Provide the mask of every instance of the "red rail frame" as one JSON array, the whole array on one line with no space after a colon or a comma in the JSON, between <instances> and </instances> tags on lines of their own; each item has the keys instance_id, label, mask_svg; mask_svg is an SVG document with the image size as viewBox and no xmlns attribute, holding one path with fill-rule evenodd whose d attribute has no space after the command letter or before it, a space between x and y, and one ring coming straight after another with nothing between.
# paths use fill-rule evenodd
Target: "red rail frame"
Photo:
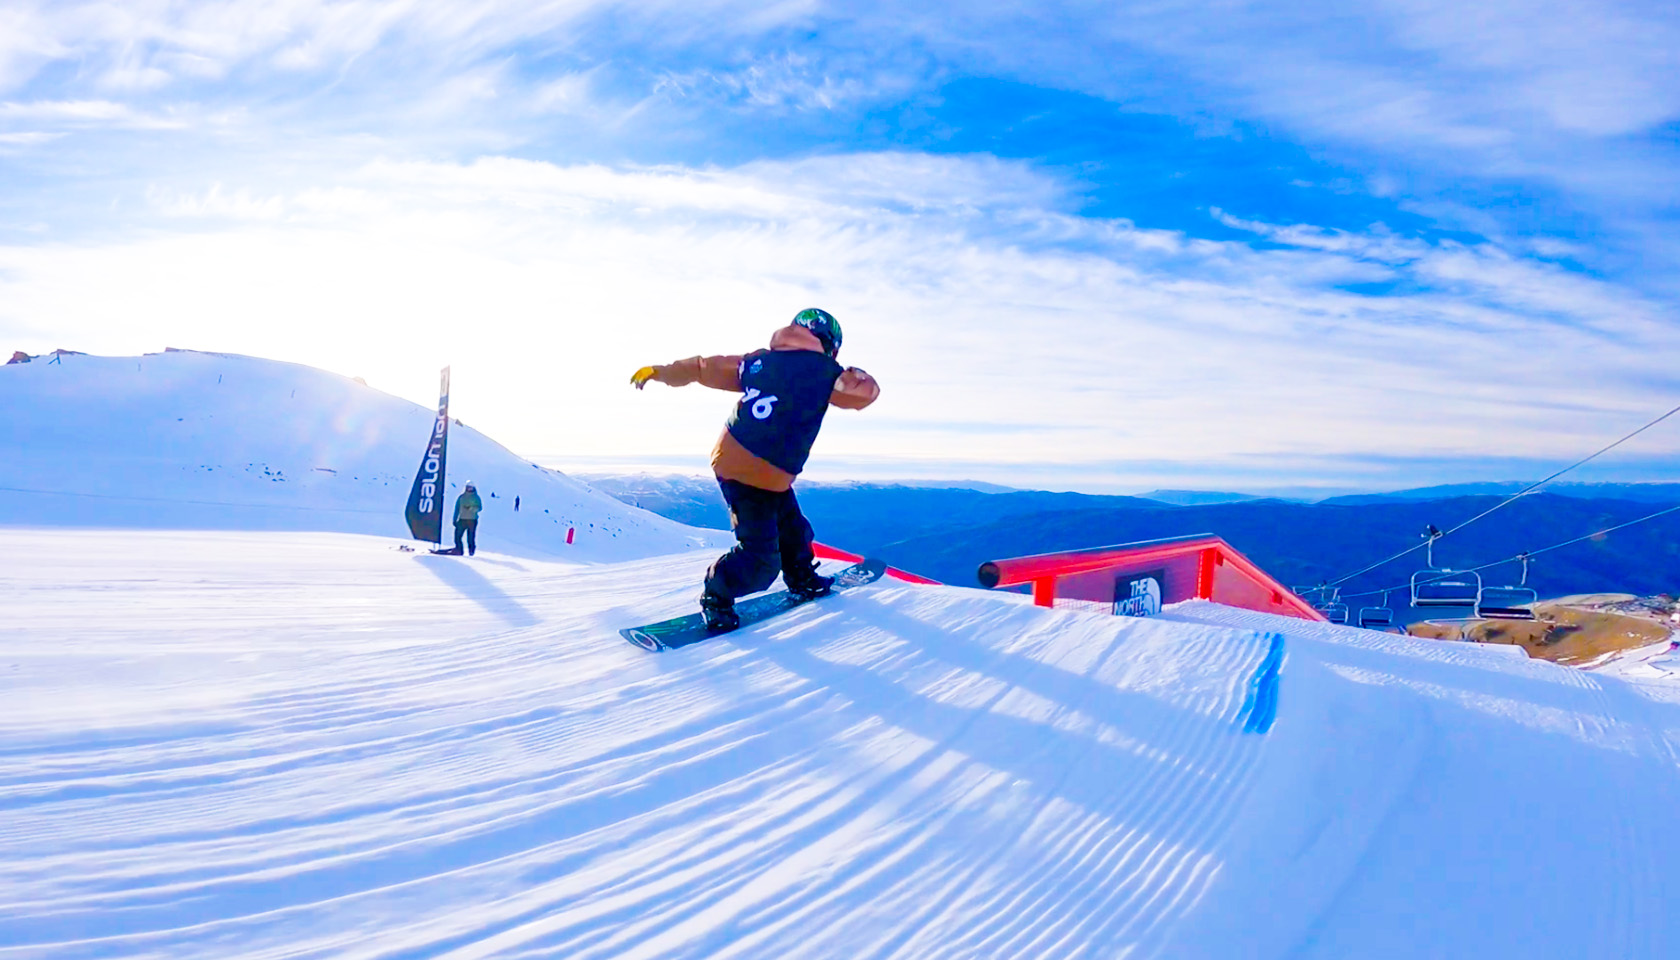
<instances>
[{"instance_id":1,"label":"red rail frame","mask_svg":"<svg viewBox=\"0 0 1680 960\"><path fill-rule=\"evenodd\" d=\"M1168 562L1194 557L1196 564L1195 589L1164 600L1197 598L1304 619L1324 621L1324 616L1220 538L1210 533L1191 536L999 560L983 563L978 572L979 583L988 588L1031 583L1035 605L1052 606L1056 598L1058 580L1072 575L1112 570L1116 572L1142 572Z\"/></svg>"},{"instance_id":2,"label":"red rail frame","mask_svg":"<svg viewBox=\"0 0 1680 960\"><path fill-rule=\"evenodd\" d=\"M844 561L854 563L864 560L864 557L817 542L812 542L813 553L816 558ZM907 582L928 585L940 585L939 581L934 580L893 567L888 567L885 575Z\"/></svg>"}]
</instances>

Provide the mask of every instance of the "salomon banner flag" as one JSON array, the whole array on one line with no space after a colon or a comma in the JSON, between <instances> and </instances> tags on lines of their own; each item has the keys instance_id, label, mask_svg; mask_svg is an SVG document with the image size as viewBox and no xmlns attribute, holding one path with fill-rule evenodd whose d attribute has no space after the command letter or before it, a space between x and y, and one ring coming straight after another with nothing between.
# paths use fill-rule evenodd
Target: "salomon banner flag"
<instances>
[{"instance_id":1,"label":"salomon banner flag","mask_svg":"<svg viewBox=\"0 0 1680 960\"><path fill-rule=\"evenodd\" d=\"M446 467L450 370L446 366L441 372L440 397L438 409L432 431L407 503L406 518L414 539L436 542L441 545L445 471Z\"/></svg>"}]
</instances>

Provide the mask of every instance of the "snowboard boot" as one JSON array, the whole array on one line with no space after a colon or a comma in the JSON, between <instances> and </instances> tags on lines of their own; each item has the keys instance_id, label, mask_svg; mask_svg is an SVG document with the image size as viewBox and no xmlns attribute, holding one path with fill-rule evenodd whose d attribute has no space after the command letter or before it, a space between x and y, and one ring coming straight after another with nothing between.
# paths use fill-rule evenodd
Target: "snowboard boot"
<instances>
[{"instance_id":1,"label":"snowboard boot","mask_svg":"<svg viewBox=\"0 0 1680 960\"><path fill-rule=\"evenodd\" d=\"M703 592L700 602L703 621L709 633L719 633L731 631L740 626L740 618L734 608L733 599L707 591Z\"/></svg>"},{"instance_id":2,"label":"snowboard boot","mask_svg":"<svg viewBox=\"0 0 1680 960\"><path fill-rule=\"evenodd\" d=\"M790 595L797 601L804 602L829 595L832 591L833 579L811 571L802 576L796 576L786 582Z\"/></svg>"}]
</instances>

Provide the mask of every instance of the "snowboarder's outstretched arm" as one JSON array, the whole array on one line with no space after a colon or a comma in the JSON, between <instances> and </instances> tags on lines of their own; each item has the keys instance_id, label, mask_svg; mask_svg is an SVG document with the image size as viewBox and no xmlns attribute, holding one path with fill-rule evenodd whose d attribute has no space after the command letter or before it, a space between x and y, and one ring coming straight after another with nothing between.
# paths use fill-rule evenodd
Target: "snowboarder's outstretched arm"
<instances>
[{"instance_id":1,"label":"snowboarder's outstretched arm","mask_svg":"<svg viewBox=\"0 0 1680 960\"><path fill-rule=\"evenodd\" d=\"M643 366L632 375L631 382L637 389L642 389L650 379L676 387L698 382L707 387L732 392L740 392L739 368L743 357L737 355L721 355L707 357L695 356L666 365Z\"/></svg>"},{"instance_id":2,"label":"snowboarder's outstretched arm","mask_svg":"<svg viewBox=\"0 0 1680 960\"><path fill-rule=\"evenodd\" d=\"M676 387L698 382L707 387L732 392L740 391L739 369L743 358L738 355L696 356L665 365L651 365L640 368L632 375L631 384L642 390L650 380ZM857 367L847 367L837 379L829 401L831 405L846 409L861 410L874 402L880 394L879 384L868 373Z\"/></svg>"}]
</instances>

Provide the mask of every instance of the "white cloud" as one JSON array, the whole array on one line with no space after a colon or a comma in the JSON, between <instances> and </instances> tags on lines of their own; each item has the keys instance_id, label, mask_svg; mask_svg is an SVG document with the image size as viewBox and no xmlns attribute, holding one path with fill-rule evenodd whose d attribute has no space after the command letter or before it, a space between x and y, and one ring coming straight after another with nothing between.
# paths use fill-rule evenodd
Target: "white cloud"
<instances>
[{"instance_id":1,"label":"white cloud","mask_svg":"<svg viewBox=\"0 0 1680 960\"><path fill-rule=\"evenodd\" d=\"M827 9L836 32L861 39L845 52L855 60L866 43L880 54L854 67L861 72L884 72L906 58L927 57L921 76L992 77L1101 97L1128 111L1175 116L1221 135L1235 128L1305 148L1314 157L1363 171L1364 193L1394 199L1413 209L1440 208L1443 195L1517 191L1529 198L1556 198L1556 219L1577 216L1615 245L1673 266L1680 258L1667 218L1676 203L1675 148L1664 127L1680 119L1680 6L1651 0L1607 0L1587 5L1565 0L1497 0L1468 6L1455 0L1388 0L1362 5L1313 0L1286 4L1212 0L1169 0L1141 5L970 3L957 11L933 6L910 13L897 4L855 2ZM1478 229L1498 232L1523 230L1525 207L1507 211L1486 202Z\"/></svg>"},{"instance_id":2,"label":"white cloud","mask_svg":"<svg viewBox=\"0 0 1680 960\"><path fill-rule=\"evenodd\" d=\"M287 204L279 195L257 196L246 190L228 193L219 182L201 193L193 195L174 194L159 188L149 189L147 199L157 211L168 217L205 218L220 220L248 220L267 221L280 220L285 216Z\"/></svg>"},{"instance_id":3,"label":"white cloud","mask_svg":"<svg viewBox=\"0 0 1680 960\"><path fill-rule=\"evenodd\" d=\"M76 60L112 90L150 90L184 77L221 77L252 63L284 72L321 72L329 75L381 47L414 51L407 68L418 75L428 72L416 64L470 66L511 45L542 38L557 41L583 18L609 8L631 20L660 21L671 33L730 35L742 30L762 30L803 12L797 4L760 4L716 0L678 4L669 2L611 3L607 0L487 0L472 4L417 3L412 0L227 0L211 3L134 0L117 5L102 0L24 3L0 15L0 37L12 37L0 43L0 93L21 84L50 60Z\"/></svg>"},{"instance_id":4,"label":"white cloud","mask_svg":"<svg viewBox=\"0 0 1680 960\"><path fill-rule=\"evenodd\" d=\"M59 100L51 101L0 102L0 124L21 123L56 126L63 129L104 128L140 130L179 129L188 125L183 119L144 112L122 103L109 100Z\"/></svg>"},{"instance_id":5,"label":"white cloud","mask_svg":"<svg viewBox=\"0 0 1680 960\"><path fill-rule=\"evenodd\" d=\"M1680 21L1672 4L1610 1L1586 6L1566 0L1506 0L1469 6L1449 0L1389 0L1380 5L1397 44L1432 56L1432 67L1483 80L1466 109L1491 115L1510 114L1513 108L1545 118L1548 127L1595 136L1615 136L1640 131L1680 115L1680 90L1670 81L1680 60Z\"/></svg>"},{"instance_id":6,"label":"white cloud","mask_svg":"<svg viewBox=\"0 0 1680 960\"><path fill-rule=\"evenodd\" d=\"M978 4L910 11L897 4L662 0L491 0L470 4L426 4L403 0L227 0L217 3L72 1L14 4L0 12L0 97L17 90L50 63L76 64L74 78L55 83L63 100L115 99L142 115L161 116L153 100L162 95L233 104L299 123L298 108L313 119L327 90L342 93L339 122L424 138L450 128L493 130L472 143L494 151L541 133L529 118L564 115L612 129L664 78L665 96L700 95L768 113L859 108L929 92L945 77L998 76L1104 96L1131 109L1204 117L1216 125L1242 119L1276 127L1313 146L1352 147L1441 178L1537 178L1641 210L1670 192L1672 157L1644 155L1621 142L1680 117L1680 87L1672 83L1680 41L1680 17L1671 4L1616 0L1585 6L1563 0L1494 0L1469 8L1448 0L1388 0L1356 7L1319 1L1284 5L1181 0L1111 9L1080 3ZM1375 174L1368 189L1405 199L1403 183ZM664 113L649 123L684 123Z\"/></svg>"},{"instance_id":7,"label":"white cloud","mask_svg":"<svg viewBox=\"0 0 1680 960\"><path fill-rule=\"evenodd\" d=\"M533 91L530 99L533 109L540 113L565 114L589 114L594 100L593 85L596 69L568 73L542 82Z\"/></svg>"},{"instance_id":8,"label":"white cloud","mask_svg":"<svg viewBox=\"0 0 1680 960\"><path fill-rule=\"evenodd\" d=\"M14 147L22 147L33 146L50 142L63 135L59 133L38 131L23 131L19 132L0 133L0 145Z\"/></svg>"},{"instance_id":9,"label":"white cloud","mask_svg":"<svg viewBox=\"0 0 1680 960\"><path fill-rule=\"evenodd\" d=\"M742 101L758 108L788 108L796 110L830 110L879 97L884 86L903 88L905 84L866 83L857 76L837 77L826 72L808 57L788 51L758 58L743 66L728 69L710 68L681 73L666 73L655 87L655 94L663 93L679 98L697 96Z\"/></svg>"},{"instance_id":10,"label":"white cloud","mask_svg":"<svg viewBox=\"0 0 1680 960\"><path fill-rule=\"evenodd\" d=\"M1549 131L1609 138L1645 130L1680 116L1680 88L1670 82L1680 48L1680 15L1671 3L1613 0L1587 5L1564 0L1494 0L1469 6L1450 0L1387 0L1356 6L1317 1L1284 5L1183 0L1101 17L1069 4L1064 23L1087 31L1089 57L1070 56L1062 35L996 37L1023 51L1035 70L1058 72L1088 89L1103 87L1101 60L1118 45L1163 54L1210 91L1226 90L1244 97L1258 114L1343 140L1473 149L1532 143L1531 136ZM964 39L977 40L994 25L982 19ZM1065 57L1059 68L1039 60L1054 51ZM944 30L963 30L961 20ZM1130 76L1110 72L1110 81Z\"/></svg>"},{"instance_id":11,"label":"white cloud","mask_svg":"<svg viewBox=\"0 0 1680 960\"><path fill-rule=\"evenodd\" d=\"M0 7L0 94L29 78L41 65L68 55L69 51L59 43L48 26L41 4L11 3Z\"/></svg>"},{"instance_id":12,"label":"white cloud","mask_svg":"<svg viewBox=\"0 0 1680 960\"><path fill-rule=\"evenodd\" d=\"M1446 148L1517 162L1552 134L1606 139L1644 131L1680 116L1680 88L1671 82L1680 48L1680 20L1671 4L1613 0L1585 6L1568 0L1492 0L1468 8L1454 0L1388 0L1356 7L1319 1L1285 5L1182 0L1113 10L1076 3L966 5L908 11L897 4L735 1L610 3L605 0L488 0L471 4L426 4L405 0L226 0L218 3L66 1L9 4L0 18L0 94L50 62L75 60L113 90L150 89L183 78L219 78L251 65L331 76L378 50L398 52L391 64L410 77L441 76L505 58L524 44L549 52L570 50L597 63L622 51L688 50L691 67L648 66L679 88L709 84L761 105L821 108L908 88L888 64L934 55L981 75L1014 74L1031 83L1067 86L1129 103L1199 96L1241 100L1250 114L1333 139L1412 151ZM778 33L792 26L824 38L793 47ZM1195 84L1148 75L1165 60ZM612 30L594 33L594 16L611 14ZM553 80L537 75L533 89Z\"/></svg>"},{"instance_id":13,"label":"white cloud","mask_svg":"<svg viewBox=\"0 0 1680 960\"><path fill-rule=\"evenodd\" d=\"M125 105L107 100L83 100L75 101L0 102L0 119L34 121L49 120L83 122L107 122L128 119L133 116L133 111Z\"/></svg>"},{"instance_id":14,"label":"white cloud","mask_svg":"<svg viewBox=\"0 0 1680 960\"><path fill-rule=\"evenodd\" d=\"M170 345L241 351L325 365L425 401L436 366L454 364L461 415L520 450L595 456L703 453L730 399L705 390L632 392L623 381L640 364L754 348L799 308L819 304L837 313L849 332L844 359L872 370L886 386L881 404L861 415L835 414L821 451L837 460L879 458L963 465L1144 462L1215 465L1260 457L1573 456L1651 402L1653 385L1680 390L1666 360L1680 346L1671 315L1612 285L1498 249L1256 224L1276 245L1264 250L1065 214L1059 185L1022 166L993 160L873 154L730 169L568 167L494 157L466 165L383 161L302 191L276 192L252 184L155 195L163 212L197 218L191 232L154 232L120 243L0 247L0 332L17 348L129 352ZM1378 278L1418 287L1417 292L1372 298L1342 289Z\"/></svg>"}]
</instances>

